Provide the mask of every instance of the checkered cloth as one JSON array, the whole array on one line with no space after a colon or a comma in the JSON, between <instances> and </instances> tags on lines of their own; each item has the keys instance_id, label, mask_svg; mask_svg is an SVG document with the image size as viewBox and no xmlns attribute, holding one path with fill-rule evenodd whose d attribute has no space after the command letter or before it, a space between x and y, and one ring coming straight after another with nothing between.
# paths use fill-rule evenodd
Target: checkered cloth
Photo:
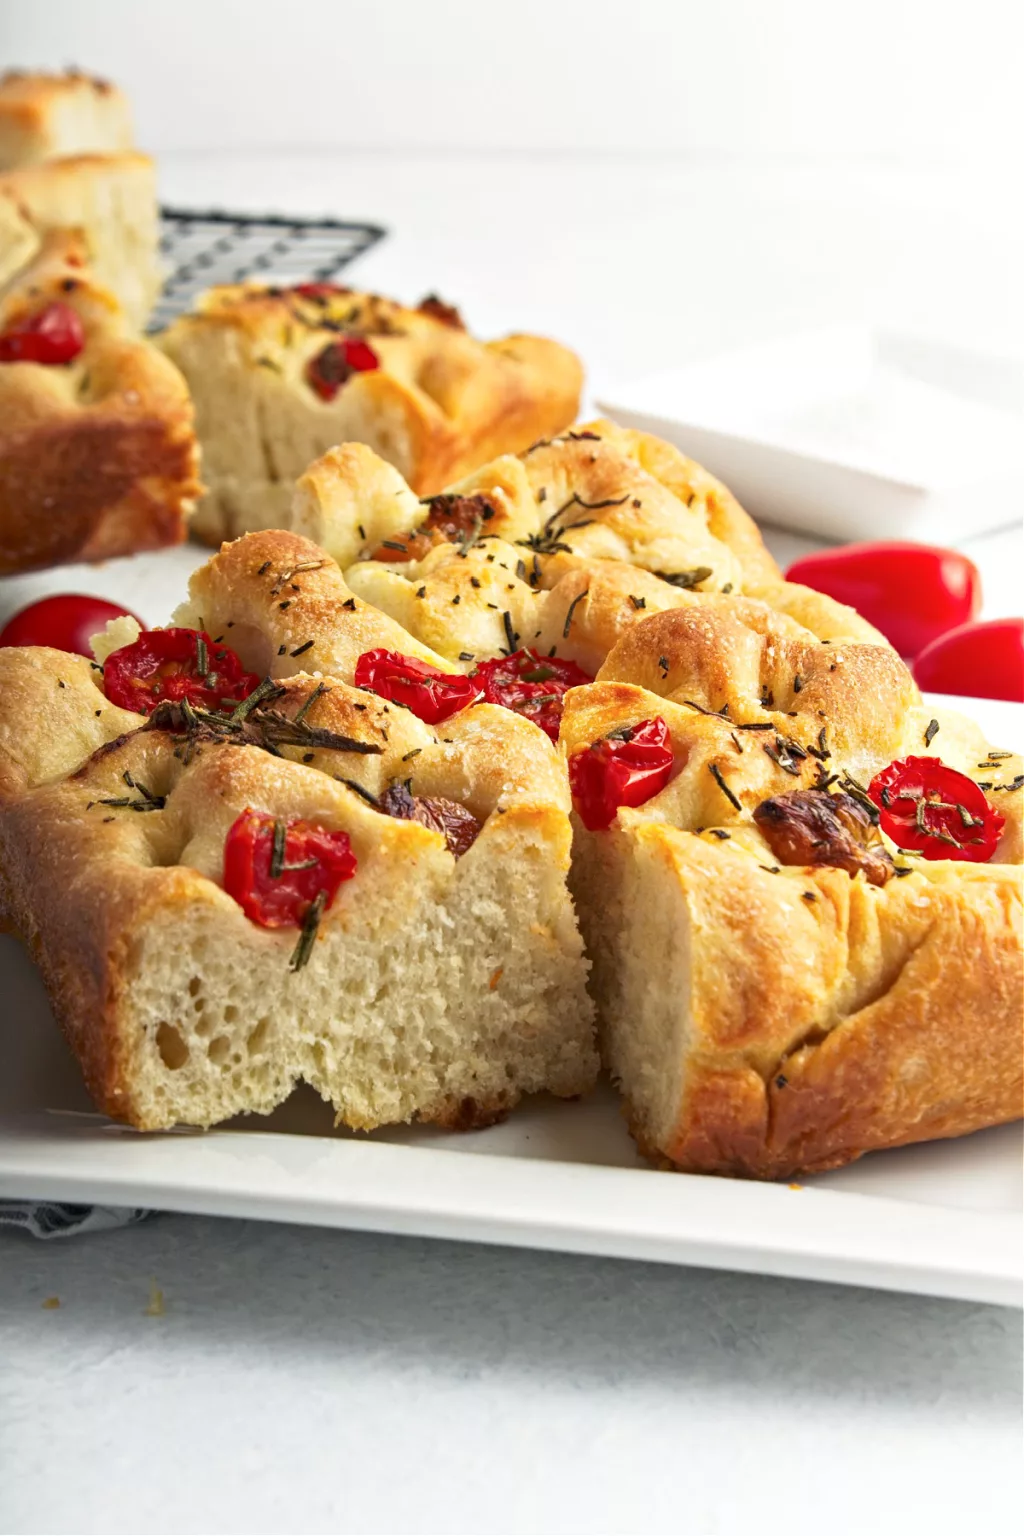
<instances>
[{"instance_id":1,"label":"checkered cloth","mask_svg":"<svg viewBox=\"0 0 1024 1536\"><path fill-rule=\"evenodd\" d=\"M42 1201L27 1201L0 1201L0 1227L20 1228L43 1240L72 1236L85 1232L95 1232L135 1224L156 1214L146 1209L83 1205Z\"/></svg>"}]
</instances>

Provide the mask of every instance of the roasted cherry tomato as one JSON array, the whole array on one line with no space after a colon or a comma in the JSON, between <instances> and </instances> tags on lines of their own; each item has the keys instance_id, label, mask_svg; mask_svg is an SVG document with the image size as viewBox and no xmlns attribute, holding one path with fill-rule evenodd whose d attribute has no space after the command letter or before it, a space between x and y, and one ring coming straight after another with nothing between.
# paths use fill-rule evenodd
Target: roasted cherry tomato
<instances>
[{"instance_id":1,"label":"roasted cherry tomato","mask_svg":"<svg viewBox=\"0 0 1024 1536\"><path fill-rule=\"evenodd\" d=\"M994 851L1006 819L991 808L983 792L973 780L932 757L910 757L895 761L873 778L868 788L869 797L879 809L881 829L901 848L917 851L929 860L944 859L978 862L988 862Z\"/></svg>"},{"instance_id":2,"label":"roasted cherry tomato","mask_svg":"<svg viewBox=\"0 0 1024 1536\"><path fill-rule=\"evenodd\" d=\"M310 281L293 286L291 292L302 298L319 302L326 301L338 295L344 295L352 292L351 288L326 281Z\"/></svg>"},{"instance_id":3,"label":"roasted cherry tomato","mask_svg":"<svg viewBox=\"0 0 1024 1536\"><path fill-rule=\"evenodd\" d=\"M454 306L448 304L435 294L429 294L420 301L417 307L419 312L429 316L454 329L465 330L465 325L458 309Z\"/></svg>"},{"instance_id":4,"label":"roasted cherry tomato","mask_svg":"<svg viewBox=\"0 0 1024 1536\"><path fill-rule=\"evenodd\" d=\"M110 654L104 666L104 686L109 701L122 708L149 715L164 700L178 701L185 699L193 705L209 710L231 709L259 686L260 677L244 671L236 652L202 632L186 628L166 628L144 633L132 644Z\"/></svg>"},{"instance_id":5,"label":"roasted cherry tomato","mask_svg":"<svg viewBox=\"0 0 1024 1536\"><path fill-rule=\"evenodd\" d=\"M937 639L915 658L912 670L919 687L928 691L1024 702L1024 618L1007 618L963 625Z\"/></svg>"},{"instance_id":6,"label":"roasted cherry tomato","mask_svg":"<svg viewBox=\"0 0 1024 1536\"><path fill-rule=\"evenodd\" d=\"M438 724L481 698L480 686L472 679L463 675L445 673L413 657L381 648L362 653L357 662L354 675L355 686L373 691L388 700L403 705L427 724Z\"/></svg>"},{"instance_id":7,"label":"roasted cherry tomato","mask_svg":"<svg viewBox=\"0 0 1024 1536\"><path fill-rule=\"evenodd\" d=\"M358 864L345 831L332 831L300 819L279 819L247 807L228 830L224 851L224 888L254 923L270 928L301 926L316 902L322 911L330 908L341 884L355 874Z\"/></svg>"},{"instance_id":8,"label":"roasted cherry tomato","mask_svg":"<svg viewBox=\"0 0 1024 1536\"><path fill-rule=\"evenodd\" d=\"M331 341L318 353L311 358L306 369L306 379L316 394L324 401L332 401L344 383L355 373L377 370L380 366L378 357L368 343L356 337L340 337Z\"/></svg>"},{"instance_id":9,"label":"roasted cherry tomato","mask_svg":"<svg viewBox=\"0 0 1024 1536\"><path fill-rule=\"evenodd\" d=\"M667 725L662 717L654 717L606 737L570 757L568 766L570 786L575 806L587 830L595 831L609 827L620 806L636 807L646 802L666 786L671 776L674 761Z\"/></svg>"},{"instance_id":10,"label":"roasted cherry tomato","mask_svg":"<svg viewBox=\"0 0 1024 1536\"><path fill-rule=\"evenodd\" d=\"M884 634L901 655L911 658L943 633L973 618L981 604L981 578L976 566L963 554L950 549L900 541L851 544L810 554L794 562L786 573L787 579L816 589L852 607Z\"/></svg>"},{"instance_id":11,"label":"roasted cherry tomato","mask_svg":"<svg viewBox=\"0 0 1024 1536\"><path fill-rule=\"evenodd\" d=\"M102 631L109 621L123 617L136 618L128 610L100 598L81 594L55 594L32 603L12 616L0 632L0 646L44 646L92 658L91 637Z\"/></svg>"},{"instance_id":12,"label":"roasted cherry tomato","mask_svg":"<svg viewBox=\"0 0 1024 1536\"><path fill-rule=\"evenodd\" d=\"M472 677L482 685L485 700L521 714L535 723L554 740L558 738L563 696L571 688L592 682L593 678L571 660L541 657L527 648L477 665Z\"/></svg>"},{"instance_id":13,"label":"roasted cherry tomato","mask_svg":"<svg viewBox=\"0 0 1024 1536\"><path fill-rule=\"evenodd\" d=\"M79 355L85 344L84 330L78 312L62 302L54 302L31 315L16 321L0 334L0 363L29 362L46 365L67 364Z\"/></svg>"}]
</instances>

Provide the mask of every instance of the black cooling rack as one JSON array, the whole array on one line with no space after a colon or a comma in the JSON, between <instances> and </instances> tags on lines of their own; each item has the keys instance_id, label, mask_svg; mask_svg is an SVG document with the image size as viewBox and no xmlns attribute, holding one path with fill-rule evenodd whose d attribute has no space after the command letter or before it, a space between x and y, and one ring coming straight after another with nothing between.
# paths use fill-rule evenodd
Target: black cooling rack
<instances>
[{"instance_id":1,"label":"black cooling rack","mask_svg":"<svg viewBox=\"0 0 1024 1536\"><path fill-rule=\"evenodd\" d=\"M202 212L163 207L161 211L161 256L169 274L148 326L155 331L192 306L195 297L212 285L266 277L286 283L310 279L326 281L384 237L386 230L376 225L338 220L241 215L217 211Z\"/></svg>"}]
</instances>

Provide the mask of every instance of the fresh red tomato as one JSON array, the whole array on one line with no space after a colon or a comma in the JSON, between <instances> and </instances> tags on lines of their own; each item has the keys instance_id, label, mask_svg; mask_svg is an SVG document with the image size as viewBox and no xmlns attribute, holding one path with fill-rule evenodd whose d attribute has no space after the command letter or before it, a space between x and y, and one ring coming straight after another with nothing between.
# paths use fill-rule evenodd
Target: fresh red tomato
<instances>
[{"instance_id":1,"label":"fresh red tomato","mask_svg":"<svg viewBox=\"0 0 1024 1536\"><path fill-rule=\"evenodd\" d=\"M973 618L981 606L981 578L976 566L965 556L951 549L900 541L851 544L810 554L794 562L786 573L787 579L816 589L852 607L879 630L903 657L912 657L943 633Z\"/></svg>"},{"instance_id":2,"label":"fresh red tomato","mask_svg":"<svg viewBox=\"0 0 1024 1536\"><path fill-rule=\"evenodd\" d=\"M1007 618L963 625L947 633L927 647L914 659L913 669L915 678L921 690L1024 702L1024 618Z\"/></svg>"},{"instance_id":3,"label":"fresh red tomato","mask_svg":"<svg viewBox=\"0 0 1024 1536\"><path fill-rule=\"evenodd\" d=\"M362 654L356 664L354 678L355 686L369 689L387 700L403 705L429 725L440 723L479 699L482 693L477 683L465 675L445 673L411 656L378 648Z\"/></svg>"},{"instance_id":4,"label":"fresh red tomato","mask_svg":"<svg viewBox=\"0 0 1024 1536\"><path fill-rule=\"evenodd\" d=\"M540 656L527 648L480 664L471 676L482 685L485 700L521 714L535 723L554 740L558 738L563 696L571 688L592 682L593 678L571 660Z\"/></svg>"},{"instance_id":5,"label":"fresh red tomato","mask_svg":"<svg viewBox=\"0 0 1024 1536\"><path fill-rule=\"evenodd\" d=\"M186 628L167 628L144 633L132 644L110 654L104 666L104 685L108 699L120 708L149 715L162 701L185 701L208 710L231 709L259 687L259 676L245 672L236 653L204 632Z\"/></svg>"},{"instance_id":6,"label":"fresh red tomato","mask_svg":"<svg viewBox=\"0 0 1024 1536\"><path fill-rule=\"evenodd\" d=\"M29 362L46 365L59 365L71 362L83 350L85 339L81 319L74 309L62 302L54 302L30 316L20 319L0 334L0 363Z\"/></svg>"},{"instance_id":7,"label":"fresh red tomato","mask_svg":"<svg viewBox=\"0 0 1024 1536\"><path fill-rule=\"evenodd\" d=\"M636 807L648 801L669 783L674 762L667 725L663 717L654 717L601 739L569 759L568 770L574 804L585 826L592 831L608 828L620 806Z\"/></svg>"},{"instance_id":8,"label":"fresh red tomato","mask_svg":"<svg viewBox=\"0 0 1024 1536\"><path fill-rule=\"evenodd\" d=\"M16 612L0 631L0 646L43 646L78 654L92 659L91 637L102 631L109 621L123 617L137 617L124 608L97 597L81 594L56 594L41 599Z\"/></svg>"},{"instance_id":9,"label":"fresh red tomato","mask_svg":"<svg viewBox=\"0 0 1024 1536\"><path fill-rule=\"evenodd\" d=\"M332 831L298 818L285 820L248 808L238 816L228 831L224 851L224 890L240 905L248 918L263 927L272 928L302 925L315 904L318 912L330 908L341 884L354 876L358 865L346 832Z\"/></svg>"},{"instance_id":10,"label":"fresh red tomato","mask_svg":"<svg viewBox=\"0 0 1024 1536\"><path fill-rule=\"evenodd\" d=\"M870 782L867 793L879 810L882 829L899 847L920 852L927 859L987 862L994 852L1006 819L990 807L983 792L972 779L950 768L934 757L911 757L893 762Z\"/></svg>"},{"instance_id":11,"label":"fresh red tomato","mask_svg":"<svg viewBox=\"0 0 1024 1536\"><path fill-rule=\"evenodd\" d=\"M353 373L376 370L381 366L378 357L368 343L356 337L342 337L328 343L322 350L311 358L306 369L306 379L316 394L324 401L332 401Z\"/></svg>"}]
</instances>

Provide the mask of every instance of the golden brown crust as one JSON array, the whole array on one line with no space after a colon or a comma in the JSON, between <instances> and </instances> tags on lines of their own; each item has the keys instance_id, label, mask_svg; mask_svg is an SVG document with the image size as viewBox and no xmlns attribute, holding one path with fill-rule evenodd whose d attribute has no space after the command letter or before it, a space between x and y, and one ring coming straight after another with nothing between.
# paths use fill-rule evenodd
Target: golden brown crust
<instances>
[{"instance_id":1,"label":"golden brown crust","mask_svg":"<svg viewBox=\"0 0 1024 1536\"><path fill-rule=\"evenodd\" d=\"M581 951L565 886L570 844L567 788L558 755L545 736L523 719L485 703L462 711L436 728L351 683L360 652L381 644L430 657L390 621L351 598L333 561L297 536L274 532L231 544L193 579L191 601L251 666L258 652L285 689L273 709L333 738L268 751L207 729L190 738L181 719L162 726L110 705L99 672L83 659L37 648L0 650L0 921L24 937L42 969L55 1012L79 1058L91 1094L104 1111L143 1128L217 1121L242 1110L267 1111L302 1077L335 1103L340 1119L358 1129L416 1116L456 1129L491 1123L532 1090L574 1095L588 1088L596 1070ZM224 842L233 820L249 805L280 817L300 816L349 835L359 872L320 923L316 965L288 979L295 930L265 930L248 921L223 888ZM481 824L477 836L453 858L442 829L385 814L387 789L408 782L414 795L461 806ZM278 1034L266 1067L229 1054L228 1035L240 1028L242 1057L256 1039ZM191 1010L205 994L220 1010L220 1024L203 1035ZM143 816L126 803L141 785L161 803ZM323 623L316 647L293 658L298 636ZM434 1045L415 1044L430 1023L440 1034ZM439 984L450 971L461 979L450 995ZM390 1053L410 1060L405 1073L389 1067ZM335 669L311 675L300 668L330 661ZM499 893L497 871L508 881L513 900ZM185 931L198 937L179 954ZM376 1073L365 1063L382 1052Z\"/></svg>"},{"instance_id":2,"label":"golden brown crust","mask_svg":"<svg viewBox=\"0 0 1024 1536\"><path fill-rule=\"evenodd\" d=\"M11 70L0 76L0 170L41 161L54 156L128 149L132 143L130 112L125 96L107 81L71 69L59 74Z\"/></svg>"},{"instance_id":3,"label":"golden brown crust","mask_svg":"<svg viewBox=\"0 0 1024 1536\"><path fill-rule=\"evenodd\" d=\"M80 560L97 560L177 543L184 537L186 517L199 490L198 455L187 388L172 364L148 343L129 334L115 298L91 277L80 240L71 232L48 235L37 258L0 296L0 329L55 300L74 308L82 321L87 344L71 365L48 366L21 362L0 365L0 573L6 574Z\"/></svg>"},{"instance_id":4,"label":"golden brown crust","mask_svg":"<svg viewBox=\"0 0 1024 1536\"><path fill-rule=\"evenodd\" d=\"M745 853L649 825L639 833L670 866L700 943L693 946L692 1047L685 1091L675 1124L654 1150L685 1170L773 1178L837 1167L874 1149L962 1134L1021 1117L1021 905L1018 872L1003 867L927 870L879 889L839 871L809 870L768 874Z\"/></svg>"},{"instance_id":5,"label":"golden brown crust","mask_svg":"<svg viewBox=\"0 0 1024 1536\"><path fill-rule=\"evenodd\" d=\"M196 312L176 320L161 337L161 345L182 369L192 388L211 493L199 511L194 531L209 542L267 526L285 526L292 485L312 459L338 441L364 442L397 467L418 495L432 494L494 454L523 449L536 437L564 428L577 413L582 377L579 361L565 348L541 338L516 336L485 344L431 314L406 308L379 296L339 289L332 295L312 299L298 291L239 285L213 289L201 299ZM365 338L380 360L378 369L352 374L331 400L320 399L306 379L307 366L343 332Z\"/></svg>"},{"instance_id":6,"label":"golden brown crust","mask_svg":"<svg viewBox=\"0 0 1024 1536\"><path fill-rule=\"evenodd\" d=\"M115 154L76 154L0 174L0 201L13 202L40 237L59 231L78 230L85 242L88 263L97 282L115 294L133 328L142 329L159 292L162 277L158 255L159 227L155 166L150 158L135 151Z\"/></svg>"},{"instance_id":7,"label":"golden brown crust","mask_svg":"<svg viewBox=\"0 0 1024 1536\"><path fill-rule=\"evenodd\" d=\"M595 963L605 1056L623 1089L633 1132L647 1156L687 1170L773 1178L833 1167L876 1148L960 1134L1021 1116L1022 1106L1021 760L989 749L977 728L953 715L924 708L904 664L888 648L861 644L826 645L787 617L750 598L702 598L629 626L610 652L596 683L567 695L560 742L568 757L612 730L661 714L669 728L677 770L672 782L637 811L620 811L612 830L590 834L578 825L574 862L581 923ZM777 861L753 813L766 801L835 777L854 794L894 758L928 754L972 778L1007 824L990 864L911 858L889 844L894 876L875 886L860 872Z\"/></svg>"}]
</instances>

